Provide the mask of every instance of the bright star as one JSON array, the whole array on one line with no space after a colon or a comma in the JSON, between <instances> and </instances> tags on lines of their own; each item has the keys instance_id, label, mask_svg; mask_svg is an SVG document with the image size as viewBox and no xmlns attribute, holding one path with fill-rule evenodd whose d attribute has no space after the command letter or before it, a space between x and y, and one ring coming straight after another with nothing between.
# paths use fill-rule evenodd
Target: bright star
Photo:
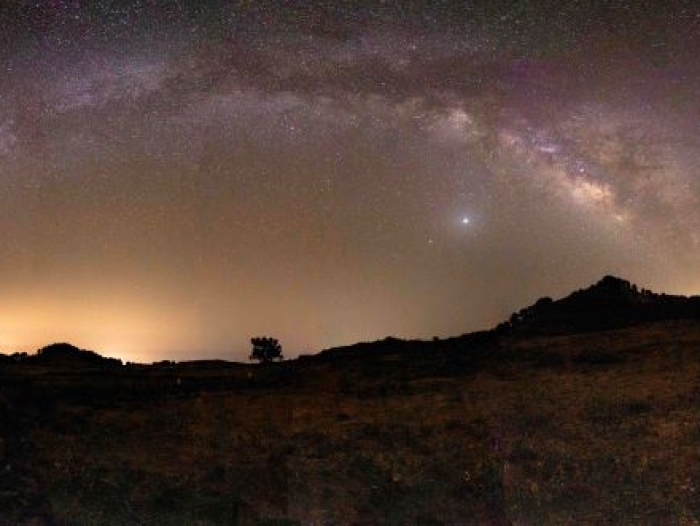
<instances>
[{"instance_id":1,"label":"bright star","mask_svg":"<svg viewBox=\"0 0 700 526\"><path fill-rule=\"evenodd\" d=\"M470 219L467 217L463 217L465 218L462 218L461 222L463 225L467 225L470 224Z\"/></svg>"}]
</instances>

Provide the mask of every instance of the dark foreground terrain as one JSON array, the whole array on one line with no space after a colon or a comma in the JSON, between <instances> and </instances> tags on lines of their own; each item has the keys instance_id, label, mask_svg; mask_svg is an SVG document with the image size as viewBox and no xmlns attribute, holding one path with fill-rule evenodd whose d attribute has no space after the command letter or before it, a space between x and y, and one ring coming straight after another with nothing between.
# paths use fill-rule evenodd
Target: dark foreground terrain
<instances>
[{"instance_id":1,"label":"dark foreground terrain","mask_svg":"<svg viewBox=\"0 0 700 526\"><path fill-rule=\"evenodd\" d=\"M655 296L627 288L615 282L584 296L582 306L598 293L600 305L641 303L615 322L597 330L593 320L568 330L564 315L546 299L494 331L429 342L386 341L335 350L289 362L260 366L213 362L125 366L73 352L46 353L43 360L6 360L0 367L0 524L563 524L697 524L700 520L700 323L679 306L654 317L642 305L653 305ZM538 308L545 312L538 327Z\"/></svg>"}]
</instances>

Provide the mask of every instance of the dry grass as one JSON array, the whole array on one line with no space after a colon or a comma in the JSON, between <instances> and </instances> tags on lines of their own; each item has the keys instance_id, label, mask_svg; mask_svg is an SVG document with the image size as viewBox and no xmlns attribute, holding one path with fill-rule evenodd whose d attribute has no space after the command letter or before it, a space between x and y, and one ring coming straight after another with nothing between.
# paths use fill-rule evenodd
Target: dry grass
<instances>
[{"instance_id":1,"label":"dry grass","mask_svg":"<svg viewBox=\"0 0 700 526\"><path fill-rule=\"evenodd\" d=\"M486 365L474 373L426 377L402 374L400 364L382 374L363 374L363 364L328 364L298 371L299 379L290 387L221 390L102 405L58 403L52 418L33 427L30 436L35 468L55 520L61 524L501 524L599 524L604 523L699 524L700 508L700 327L683 322L593 335L515 340L503 344L514 353L509 362Z\"/></svg>"}]
</instances>

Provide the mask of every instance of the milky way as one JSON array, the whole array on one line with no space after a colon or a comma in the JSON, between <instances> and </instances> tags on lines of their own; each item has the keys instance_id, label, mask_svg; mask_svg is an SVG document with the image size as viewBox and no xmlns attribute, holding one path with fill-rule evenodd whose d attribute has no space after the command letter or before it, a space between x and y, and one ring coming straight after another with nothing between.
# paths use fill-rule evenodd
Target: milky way
<instances>
[{"instance_id":1,"label":"milky way","mask_svg":"<svg viewBox=\"0 0 700 526\"><path fill-rule=\"evenodd\" d=\"M245 358L251 335L278 336L288 355L388 336L429 338L488 328L540 296L562 294L613 273L652 289L685 294L700 293L700 34L700 9L691 2L365 2L323 3L52 0L2 3L0 20L0 344L3 350L27 350L60 339L127 359Z\"/></svg>"}]
</instances>

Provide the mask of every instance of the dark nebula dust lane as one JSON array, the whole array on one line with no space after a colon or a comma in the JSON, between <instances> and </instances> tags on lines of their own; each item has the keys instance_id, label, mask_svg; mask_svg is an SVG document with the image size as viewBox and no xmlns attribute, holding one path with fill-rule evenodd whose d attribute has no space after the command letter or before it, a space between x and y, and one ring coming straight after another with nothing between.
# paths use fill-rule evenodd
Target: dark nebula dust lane
<instances>
[{"instance_id":1,"label":"dark nebula dust lane","mask_svg":"<svg viewBox=\"0 0 700 526\"><path fill-rule=\"evenodd\" d=\"M430 338L490 327L543 294L557 296L613 273L652 289L683 294L700 294L700 7L694 2L346 2L233 2L48 0L3 2L0 8L0 345L3 351L28 350L63 339L123 359L246 358L250 336L265 334L280 338L288 356L341 344L392 336Z\"/></svg>"}]
</instances>

